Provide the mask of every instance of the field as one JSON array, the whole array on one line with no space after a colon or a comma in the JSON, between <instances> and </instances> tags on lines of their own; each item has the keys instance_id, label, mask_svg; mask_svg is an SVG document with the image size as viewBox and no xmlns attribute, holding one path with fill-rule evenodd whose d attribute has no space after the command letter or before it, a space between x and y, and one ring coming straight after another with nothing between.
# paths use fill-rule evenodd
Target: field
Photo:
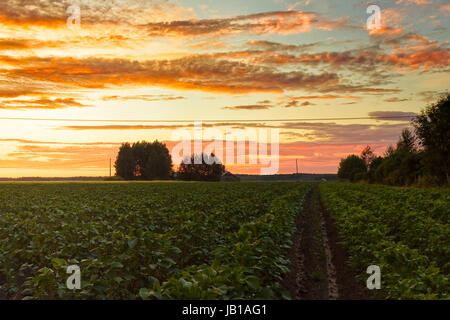
<instances>
[{"instance_id":1,"label":"field","mask_svg":"<svg viewBox=\"0 0 450 320\"><path fill-rule=\"evenodd\" d=\"M448 221L450 194L447 190L428 190L336 183L267 182L263 183L4 183L0 184L0 299L267 299L338 298L401 298L448 299L449 245L449 230ZM367 265L378 264L382 271L382 289L375 292L364 292ZM68 265L78 265L81 269L81 290L69 290L66 286ZM361 296L350 296L359 290Z\"/></svg>"},{"instance_id":2,"label":"field","mask_svg":"<svg viewBox=\"0 0 450 320\"><path fill-rule=\"evenodd\" d=\"M44 184L2 184L0 194L0 278L3 294L7 298L82 298L117 299L152 298L177 299L276 298L286 293L277 285L288 264L285 255L291 244L290 237L295 227L293 223L294 216L302 210L302 202L311 185L305 184L275 183L254 184L152 183L48 183ZM82 291L72 292L66 288L66 265L78 264L82 271Z\"/></svg>"},{"instance_id":3,"label":"field","mask_svg":"<svg viewBox=\"0 0 450 320\"><path fill-rule=\"evenodd\" d=\"M422 299L448 298L450 290L448 279L450 268L450 228L449 224L450 192L430 189L426 190L411 188L397 188L375 185L339 184L321 184L320 187L325 205L335 220L344 244L353 260L354 268L362 270L373 263L379 265L382 271L383 285L378 295L385 298Z\"/></svg>"}]
</instances>

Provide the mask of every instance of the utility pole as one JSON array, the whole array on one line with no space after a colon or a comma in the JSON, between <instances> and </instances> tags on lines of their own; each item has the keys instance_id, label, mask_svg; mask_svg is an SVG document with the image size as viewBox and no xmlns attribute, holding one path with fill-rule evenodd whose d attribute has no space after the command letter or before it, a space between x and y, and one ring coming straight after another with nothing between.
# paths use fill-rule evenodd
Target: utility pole
<instances>
[{"instance_id":1,"label":"utility pole","mask_svg":"<svg viewBox=\"0 0 450 320\"><path fill-rule=\"evenodd\" d=\"M298 159L296 159L296 173L298 176Z\"/></svg>"},{"instance_id":2,"label":"utility pole","mask_svg":"<svg viewBox=\"0 0 450 320\"><path fill-rule=\"evenodd\" d=\"M110 164L109 169L110 177L112 177L112 173L111 162L111 158L108 160L110 160L109 163Z\"/></svg>"}]
</instances>

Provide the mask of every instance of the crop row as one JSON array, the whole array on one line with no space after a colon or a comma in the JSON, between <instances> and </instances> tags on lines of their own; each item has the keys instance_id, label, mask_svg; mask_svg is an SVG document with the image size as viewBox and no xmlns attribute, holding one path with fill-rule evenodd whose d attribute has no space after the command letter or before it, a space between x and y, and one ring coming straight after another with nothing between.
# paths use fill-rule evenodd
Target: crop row
<instances>
[{"instance_id":1,"label":"crop row","mask_svg":"<svg viewBox=\"0 0 450 320\"><path fill-rule=\"evenodd\" d=\"M229 183L39 183L0 184L0 298L21 299L49 298L56 299L154 299L183 299L271 298L287 296L277 283L287 270L286 250L290 247L290 236L294 229L294 216L301 210L304 197L312 185L293 183ZM81 268L81 290L70 290L66 288L67 266L74 264Z\"/></svg>"},{"instance_id":2,"label":"crop row","mask_svg":"<svg viewBox=\"0 0 450 320\"><path fill-rule=\"evenodd\" d=\"M450 198L449 192L435 189L424 190L411 188L400 188L372 185L338 183L340 184L321 184L320 188L325 205L336 223L344 244L348 250L355 268L361 271L361 275L366 277L365 270L370 265L379 265L382 273L382 289L375 295L382 298L427 299L446 299L450 290L448 279L450 250L448 244L450 233L448 221Z\"/></svg>"}]
</instances>

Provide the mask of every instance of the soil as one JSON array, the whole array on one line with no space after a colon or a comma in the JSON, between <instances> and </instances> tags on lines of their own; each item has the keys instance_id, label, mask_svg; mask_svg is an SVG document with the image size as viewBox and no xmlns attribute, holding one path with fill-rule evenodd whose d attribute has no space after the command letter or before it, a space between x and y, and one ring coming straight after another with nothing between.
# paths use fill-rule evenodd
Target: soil
<instances>
[{"instance_id":1,"label":"soil","mask_svg":"<svg viewBox=\"0 0 450 320\"><path fill-rule=\"evenodd\" d=\"M350 267L348 254L341 244L338 232L330 216L321 202L319 189L316 185L306 197L304 210L296 218L297 231L292 236L293 245L288 255L291 262L290 271L282 281L282 285L290 292L292 299L299 300L326 300L343 299L347 300L360 299L369 299L368 293L364 283L356 278L356 272Z\"/></svg>"}]
</instances>

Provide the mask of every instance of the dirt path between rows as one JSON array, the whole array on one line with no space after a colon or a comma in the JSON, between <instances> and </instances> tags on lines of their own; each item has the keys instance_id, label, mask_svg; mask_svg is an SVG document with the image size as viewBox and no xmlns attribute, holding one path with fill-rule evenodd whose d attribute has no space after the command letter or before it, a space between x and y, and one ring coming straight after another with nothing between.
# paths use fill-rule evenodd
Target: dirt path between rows
<instances>
[{"instance_id":1,"label":"dirt path between rows","mask_svg":"<svg viewBox=\"0 0 450 320\"><path fill-rule=\"evenodd\" d=\"M292 299L299 300L368 299L367 290L362 282L356 279L356 274L349 265L347 252L339 243L339 236L331 218L321 202L319 189L316 185L306 197L303 213L297 215L296 220L297 229L292 238L293 244L289 254L291 272L283 280L282 285L290 292Z\"/></svg>"}]
</instances>

